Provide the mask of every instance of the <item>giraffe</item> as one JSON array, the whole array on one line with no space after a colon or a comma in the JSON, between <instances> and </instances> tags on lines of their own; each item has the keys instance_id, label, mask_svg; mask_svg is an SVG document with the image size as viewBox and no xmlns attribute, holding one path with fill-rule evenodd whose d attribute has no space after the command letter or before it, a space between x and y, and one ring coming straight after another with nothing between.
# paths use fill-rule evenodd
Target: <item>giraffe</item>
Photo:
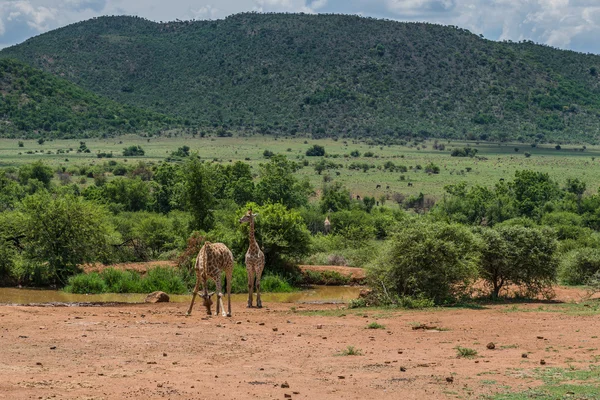
<instances>
[{"instance_id":1,"label":"giraffe","mask_svg":"<svg viewBox=\"0 0 600 400\"><path fill-rule=\"evenodd\" d=\"M329 219L329 215L328 213L324 222L324 231L325 235L329 234L331 227L331 223Z\"/></svg>"},{"instance_id":2,"label":"giraffe","mask_svg":"<svg viewBox=\"0 0 600 400\"><path fill-rule=\"evenodd\" d=\"M265 257L258 244L255 238L255 230L254 219L259 214L253 214L250 208L245 215L238 221L241 223L249 223L250 227L249 234L249 248L245 256L246 267L248 275L248 290L249 294L247 307L252 307L253 297L253 289L256 287L257 297L256 308L262 308L262 303L260 295L260 282L265 262ZM256 279L256 285L255 284L255 277Z\"/></svg>"},{"instance_id":3,"label":"giraffe","mask_svg":"<svg viewBox=\"0 0 600 400\"><path fill-rule=\"evenodd\" d=\"M223 316L231 317L231 289L233 269L234 262L232 252L222 243L211 243L205 242L196 259L195 268L197 280L193 293L192 300L186 315L190 316L194 304L195 296L198 294L200 285L202 285L202 292L199 296L203 298L203 304L206 308L207 314L212 315L211 307L213 303L211 298L215 291L209 294L207 288L207 283L208 279L212 279L215 283L218 298L216 308L216 316L221 311ZM226 278L228 301L228 311L226 315L222 299L223 295L221 291L222 283L221 272L225 272Z\"/></svg>"}]
</instances>

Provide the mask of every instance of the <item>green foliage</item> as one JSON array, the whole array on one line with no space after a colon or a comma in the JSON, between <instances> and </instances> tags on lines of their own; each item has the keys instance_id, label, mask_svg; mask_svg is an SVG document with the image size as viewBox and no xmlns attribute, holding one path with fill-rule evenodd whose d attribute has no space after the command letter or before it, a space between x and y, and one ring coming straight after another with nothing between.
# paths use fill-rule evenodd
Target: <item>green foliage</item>
<instances>
[{"instance_id":1,"label":"green foliage","mask_svg":"<svg viewBox=\"0 0 600 400\"><path fill-rule=\"evenodd\" d=\"M464 147L466 148L459 149L455 149L451 152L451 156L454 157L473 157L478 153L478 149L473 148L469 147Z\"/></svg>"},{"instance_id":2,"label":"green foliage","mask_svg":"<svg viewBox=\"0 0 600 400\"><path fill-rule=\"evenodd\" d=\"M570 285L582 285L587 283L590 278L600 270L600 250L595 248L582 248L573 250L564 255L561 260L559 270L559 278L561 282Z\"/></svg>"},{"instance_id":3,"label":"green foliage","mask_svg":"<svg viewBox=\"0 0 600 400\"><path fill-rule=\"evenodd\" d=\"M137 113L126 107L95 97L76 109L87 117L78 119L89 123L70 124L35 114L33 105L29 116L40 123L27 124L30 118L15 119L14 125L22 131L31 131L48 121L51 130L79 132L98 125L117 131L128 131L140 127L166 125L160 113L182 116L183 126L214 130L219 137L234 129L280 134L307 132L315 136L347 134L352 136L425 137L443 133L444 137L506 139L522 136L530 140L592 140L599 108L597 76L590 73L590 65L599 65L598 56L560 50L527 42L511 43L484 40L464 29L425 23L406 23L347 15L276 14L243 13L221 20L154 22L135 17L118 16L97 18L37 36L20 45L4 49L0 56L15 58L70 80L84 88L122 103L144 108ZM53 115L73 115L73 101L64 102L65 96L55 96L48 100L50 112L63 105ZM41 94L56 86L32 84ZM84 92L75 98L92 96L76 87L65 91ZM17 94L11 102L12 109L19 104ZM221 60L237 60L231 66ZM199 84L198 76L210 77ZM248 28L259 34L248 36Z\"/></svg>"},{"instance_id":4,"label":"green foliage","mask_svg":"<svg viewBox=\"0 0 600 400\"><path fill-rule=\"evenodd\" d=\"M213 217L211 209L215 206L216 200L214 195L216 187L216 170L210 165L201 161L198 157L190 157L183 166L183 176L184 180L183 191L183 196L186 207L193 216L193 229L209 230L213 224Z\"/></svg>"},{"instance_id":5,"label":"green foliage","mask_svg":"<svg viewBox=\"0 0 600 400\"><path fill-rule=\"evenodd\" d=\"M145 153L141 146L137 145L132 145L123 149L123 156L144 156Z\"/></svg>"},{"instance_id":6,"label":"green foliage","mask_svg":"<svg viewBox=\"0 0 600 400\"><path fill-rule=\"evenodd\" d=\"M63 79L33 68L23 63L9 59L0 59L0 88L2 92L0 104L0 113L7 122L0 127L0 136L8 137L23 136L36 137L40 135L59 137L82 137L160 129L178 125L175 118L112 101L85 90ZM38 143L43 145L44 139L39 137Z\"/></svg>"},{"instance_id":7,"label":"green foliage","mask_svg":"<svg viewBox=\"0 0 600 400\"><path fill-rule=\"evenodd\" d=\"M367 324L367 329L385 329L385 326L380 324L376 322L371 322L368 326Z\"/></svg>"},{"instance_id":8,"label":"green foliage","mask_svg":"<svg viewBox=\"0 0 600 400\"><path fill-rule=\"evenodd\" d=\"M438 304L447 302L466 294L477 275L477 267L479 244L478 239L464 226L418 221L403 225L399 232L391 237L389 245L368 269L368 281L373 289L393 302L393 296L420 296L432 299Z\"/></svg>"},{"instance_id":9,"label":"green foliage","mask_svg":"<svg viewBox=\"0 0 600 400\"><path fill-rule=\"evenodd\" d=\"M325 150L323 146L314 144L316 145L314 145L306 151L306 156L324 156L325 154Z\"/></svg>"},{"instance_id":10,"label":"green foliage","mask_svg":"<svg viewBox=\"0 0 600 400\"><path fill-rule=\"evenodd\" d=\"M527 296L533 296L551 290L551 285L555 282L558 263L555 255L557 244L551 231L520 226L500 226L493 229L480 229L480 235L483 241L480 260L481 270L480 275L492 289L492 295L497 298L502 287L510 283L518 287L525 286Z\"/></svg>"},{"instance_id":11,"label":"green foliage","mask_svg":"<svg viewBox=\"0 0 600 400\"><path fill-rule=\"evenodd\" d=\"M69 278L67 286L65 286L64 290L69 293L84 294L95 294L104 293L108 290L105 282L98 273L91 273L89 274L81 274L75 275Z\"/></svg>"},{"instance_id":12,"label":"green foliage","mask_svg":"<svg viewBox=\"0 0 600 400\"><path fill-rule=\"evenodd\" d=\"M27 184L30 179L36 180L42 183L44 187L49 188L54 173L51 168L46 165L41 161L36 161L36 162L22 166L19 170L19 180L22 185Z\"/></svg>"},{"instance_id":13,"label":"green foliage","mask_svg":"<svg viewBox=\"0 0 600 400\"><path fill-rule=\"evenodd\" d=\"M273 203L280 203L289 208L296 208L308 204L308 196L311 191L310 187L307 181L300 181L296 178L295 173L299 168L297 164L288 160L285 156L277 155L272 157L268 163L260 165L260 180L256 187L256 193L262 204Z\"/></svg>"},{"instance_id":14,"label":"green foliage","mask_svg":"<svg viewBox=\"0 0 600 400\"><path fill-rule=\"evenodd\" d=\"M457 357L460 358L471 358L475 357L478 353L476 350L459 346L456 347L457 353Z\"/></svg>"},{"instance_id":15,"label":"green foliage","mask_svg":"<svg viewBox=\"0 0 600 400\"><path fill-rule=\"evenodd\" d=\"M336 355L343 356L359 356L363 355L362 350L353 346L347 346L347 348L343 350L339 353Z\"/></svg>"},{"instance_id":16,"label":"green foliage","mask_svg":"<svg viewBox=\"0 0 600 400\"><path fill-rule=\"evenodd\" d=\"M320 209L323 214L330 212L335 212L343 210L349 210L351 206L350 192L339 183L336 182L332 184L324 184L322 190L322 194L320 202Z\"/></svg>"},{"instance_id":17,"label":"green foliage","mask_svg":"<svg viewBox=\"0 0 600 400\"><path fill-rule=\"evenodd\" d=\"M30 196L23 200L21 210L23 214L24 254L25 259L46 267L50 283L66 282L67 278L78 270L78 265L85 262L93 261L106 256L111 235L111 228L107 221L107 216L103 209L78 197L70 195L55 197L43 193Z\"/></svg>"}]
</instances>

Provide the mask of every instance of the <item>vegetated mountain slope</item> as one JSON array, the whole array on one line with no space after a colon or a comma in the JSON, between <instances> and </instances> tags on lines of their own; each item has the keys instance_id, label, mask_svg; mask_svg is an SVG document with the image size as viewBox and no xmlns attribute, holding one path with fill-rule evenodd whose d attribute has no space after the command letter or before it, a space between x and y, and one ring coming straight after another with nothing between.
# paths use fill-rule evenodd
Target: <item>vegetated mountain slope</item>
<instances>
[{"instance_id":1,"label":"vegetated mountain slope","mask_svg":"<svg viewBox=\"0 0 600 400\"><path fill-rule=\"evenodd\" d=\"M85 90L70 82L29 66L19 61L7 59L0 59L0 137L46 136L67 137L80 137L141 131L152 131L168 127L176 119L148 111L144 111L128 105L123 105Z\"/></svg>"},{"instance_id":2,"label":"vegetated mountain slope","mask_svg":"<svg viewBox=\"0 0 600 400\"><path fill-rule=\"evenodd\" d=\"M134 17L103 17L75 24L39 36L0 52L0 57L15 57L75 82L85 88L122 102L180 116L193 125L255 130L274 133L309 132L317 136L351 135L356 136L428 136L548 141L555 140L596 142L600 137L600 57L555 49L528 43L502 43L485 40L463 29L420 23L405 23L340 15L266 14L247 13L229 17L224 20L157 23Z\"/></svg>"}]
</instances>

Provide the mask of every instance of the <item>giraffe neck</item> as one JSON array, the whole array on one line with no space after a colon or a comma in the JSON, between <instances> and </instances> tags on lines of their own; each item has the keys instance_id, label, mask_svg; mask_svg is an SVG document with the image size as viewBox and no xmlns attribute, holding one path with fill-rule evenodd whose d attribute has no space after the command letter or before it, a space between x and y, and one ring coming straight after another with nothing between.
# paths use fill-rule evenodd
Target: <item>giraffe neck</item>
<instances>
[{"instance_id":1,"label":"giraffe neck","mask_svg":"<svg viewBox=\"0 0 600 400\"><path fill-rule=\"evenodd\" d=\"M258 253L259 249L258 243L256 242L255 235L255 230L254 219L252 218L250 222L249 241L249 250L253 253Z\"/></svg>"}]
</instances>

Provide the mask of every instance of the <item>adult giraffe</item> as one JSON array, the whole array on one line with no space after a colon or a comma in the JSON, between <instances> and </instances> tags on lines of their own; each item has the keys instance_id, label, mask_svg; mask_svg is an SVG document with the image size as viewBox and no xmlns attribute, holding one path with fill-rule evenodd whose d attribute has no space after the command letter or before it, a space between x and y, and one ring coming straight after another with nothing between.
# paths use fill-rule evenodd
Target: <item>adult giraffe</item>
<instances>
[{"instance_id":1,"label":"adult giraffe","mask_svg":"<svg viewBox=\"0 0 600 400\"><path fill-rule=\"evenodd\" d=\"M248 277L248 290L249 294L247 307L252 307L254 286L256 288L257 296L257 300L256 304L257 308L262 308L262 303L260 295L260 282L265 262L265 257L258 244L255 238L255 228L254 219L259 214L253 214L250 208L245 215L238 221L241 223L249 223L250 227L249 232L249 247L245 257L246 266Z\"/></svg>"},{"instance_id":2,"label":"adult giraffe","mask_svg":"<svg viewBox=\"0 0 600 400\"><path fill-rule=\"evenodd\" d=\"M212 315L211 307L213 303L211 298L214 292L209 294L207 288L207 283L208 279L212 279L215 283L218 297L216 308L216 316L221 311L223 316L231 317L231 289L234 259L231 251L222 243L211 243L207 241L204 244L197 257L195 265L197 280L193 293L192 300L186 315L190 316L193 307L195 298L199 291L200 285L202 285L202 294L199 296L203 298L203 304L206 308L207 314ZM222 272L225 272L226 278L228 301L228 311L226 315L222 299L223 295L221 290L222 284Z\"/></svg>"}]
</instances>

